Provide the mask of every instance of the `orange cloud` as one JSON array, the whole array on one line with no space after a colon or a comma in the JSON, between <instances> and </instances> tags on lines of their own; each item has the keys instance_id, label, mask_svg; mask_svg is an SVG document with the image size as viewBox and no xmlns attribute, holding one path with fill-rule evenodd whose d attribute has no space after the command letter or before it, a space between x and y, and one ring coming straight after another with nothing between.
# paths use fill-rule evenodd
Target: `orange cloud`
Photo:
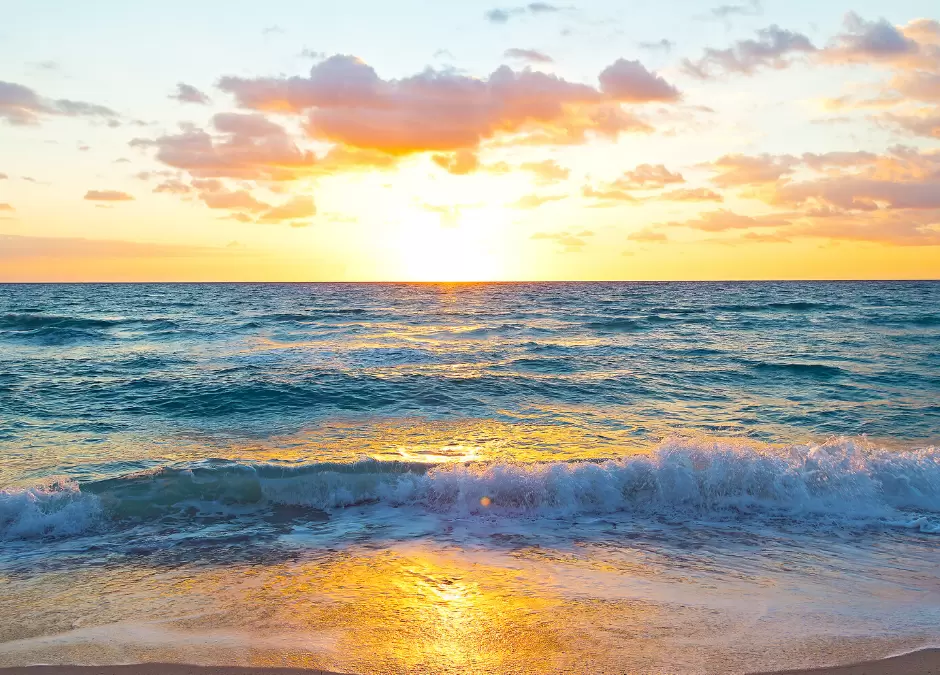
<instances>
[{"instance_id":1,"label":"orange cloud","mask_svg":"<svg viewBox=\"0 0 940 675\"><path fill-rule=\"evenodd\" d=\"M441 154L433 155L432 160L437 164L449 172L455 175L464 175L475 171L480 168L480 162L475 152L468 150L460 150L455 153L447 155Z\"/></svg>"},{"instance_id":2,"label":"orange cloud","mask_svg":"<svg viewBox=\"0 0 940 675\"><path fill-rule=\"evenodd\" d=\"M807 218L800 224L789 229L790 236L809 237L886 244L898 246L940 246L940 210L924 211L878 211L866 214L863 220L853 213L839 214L824 218Z\"/></svg>"},{"instance_id":3,"label":"orange cloud","mask_svg":"<svg viewBox=\"0 0 940 675\"><path fill-rule=\"evenodd\" d=\"M206 190L199 194L199 198L211 209L224 209L256 213L272 209L271 205L265 203L258 200L245 190L237 190L233 191L222 188Z\"/></svg>"},{"instance_id":4,"label":"orange cloud","mask_svg":"<svg viewBox=\"0 0 940 675\"><path fill-rule=\"evenodd\" d=\"M530 194L522 197L509 206L520 209L532 209L537 208L547 203L560 200L565 199L566 195L544 195Z\"/></svg>"},{"instance_id":5,"label":"orange cloud","mask_svg":"<svg viewBox=\"0 0 940 675\"><path fill-rule=\"evenodd\" d=\"M747 156L739 154L726 155L711 163L704 166L717 173L710 181L721 188L730 188L746 186L755 186L775 182L784 176L792 174L799 162L798 158L789 155L777 156L765 154L758 156Z\"/></svg>"},{"instance_id":6,"label":"orange cloud","mask_svg":"<svg viewBox=\"0 0 940 675\"><path fill-rule=\"evenodd\" d=\"M314 201L310 196L295 196L287 202L281 205L273 207L259 217L259 222L267 222L274 223L286 221L292 221L291 225L295 227L299 226L298 221L304 220L308 220L317 214L317 210Z\"/></svg>"},{"instance_id":7,"label":"orange cloud","mask_svg":"<svg viewBox=\"0 0 940 675\"><path fill-rule=\"evenodd\" d=\"M627 238L627 240L644 243L664 243L668 241L668 237L663 233L650 228L644 228L644 229L631 233Z\"/></svg>"},{"instance_id":8,"label":"orange cloud","mask_svg":"<svg viewBox=\"0 0 940 675\"><path fill-rule=\"evenodd\" d=\"M313 171L318 159L313 153L301 150L283 127L258 114L220 113L212 117L212 123L218 133L214 135L191 125L184 125L180 134L162 136L155 139L138 138L131 141L131 147L156 148L158 160L174 168L185 170L195 177L210 178L226 177L253 180L292 180Z\"/></svg>"},{"instance_id":9,"label":"orange cloud","mask_svg":"<svg viewBox=\"0 0 940 675\"><path fill-rule=\"evenodd\" d=\"M615 112L621 102L677 101L679 91L637 62L619 61L602 71L600 88L567 81L557 76L527 69L516 71L504 65L482 80L454 72L429 70L400 80L383 80L371 66L349 55L335 55L313 66L309 77L261 78L222 77L219 88L233 95L240 107L261 111L274 111L306 116L306 131L311 138L400 156L420 152L448 152L476 148L482 141L499 135L542 130L566 130L582 139L585 132L614 133L637 127L636 120Z\"/></svg>"},{"instance_id":10,"label":"orange cloud","mask_svg":"<svg viewBox=\"0 0 940 675\"><path fill-rule=\"evenodd\" d=\"M555 242L560 248L562 252L572 253L581 251L588 243L586 239L594 236L593 232L589 230L583 230L576 233L572 233L568 231L564 231L556 233L548 233L540 232L536 233L531 236L531 240L542 240Z\"/></svg>"},{"instance_id":11,"label":"orange cloud","mask_svg":"<svg viewBox=\"0 0 940 675\"><path fill-rule=\"evenodd\" d=\"M78 238L39 237L12 235L0 235L0 260L9 261L19 261L33 259L73 259L98 258L103 259L157 257L188 257L219 253L218 249L180 245L155 244L112 240L98 240Z\"/></svg>"},{"instance_id":12,"label":"orange cloud","mask_svg":"<svg viewBox=\"0 0 940 675\"><path fill-rule=\"evenodd\" d=\"M728 230L779 227L790 225L790 221L776 214L770 214L756 217L740 215L724 209L702 214L696 218L681 222L671 222L667 225L674 227L682 227L709 232L720 232Z\"/></svg>"},{"instance_id":13,"label":"orange cloud","mask_svg":"<svg viewBox=\"0 0 940 675\"><path fill-rule=\"evenodd\" d=\"M548 184L566 180L570 174L570 169L561 166L554 160L545 160L540 162L530 162L522 163L519 168L524 171L530 172L534 174L540 184Z\"/></svg>"},{"instance_id":14,"label":"orange cloud","mask_svg":"<svg viewBox=\"0 0 940 675\"><path fill-rule=\"evenodd\" d=\"M636 202L637 199L625 191L616 189L604 189L598 190L590 186L585 186L582 190L582 196L589 199L593 199L611 201Z\"/></svg>"},{"instance_id":15,"label":"orange cloud","mask_svg":"<svg viewBox=\"0 0 940 675\"><path fill-rule=\"evenodd\" d=\"M626 172L611 184L615 188L624 190L635 189L645 190L662 188L666 185L684 183L686 179L680 174L671 172L663 165L656 165L645 164L637 166L634 170Z\"/></svg>"},{"instance_id":16,"label":"orange cloud","mask_svg":"<svg viewBox=\"0 0 940 675\"><path fill-rule=\"evenodd\" d=\"M669 191L661 194L660 199L668 201L689 202L706 202L710 201L717 202L724 202L723 196L712 190L705 188L697 188L695 189L681 189Z\"/></svg>"},{"instance_id":17,"label":"orange cloud","mask_svg":"<svg viewBox=\"0 0 940 675\"><path fill-rule=\"evenodd\" d=\"M85 193L84 199L90 201L105 201L109 202L130 201L135 199L133 196L127 193L115 190L90 190Z\"/></svg>"}]
</instances>

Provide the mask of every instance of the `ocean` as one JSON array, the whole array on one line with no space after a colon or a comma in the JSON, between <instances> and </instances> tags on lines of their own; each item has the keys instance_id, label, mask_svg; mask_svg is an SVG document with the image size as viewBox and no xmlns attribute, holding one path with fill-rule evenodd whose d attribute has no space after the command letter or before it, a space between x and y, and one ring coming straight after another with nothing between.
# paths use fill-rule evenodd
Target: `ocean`
<instances>
[{"instance_id":1,"label":"ocean","mask_svg":"<svg viewBox=\"0 0 940 675\"><path fill-rule=\"evenodd\" d=\"M308 284L168 284L0 285L0 609L0 666L39 663L127 663L148 661L312 667L352 673L730 673L878 657L940 642L940 282Z\"/></svg>"}]
</instances>

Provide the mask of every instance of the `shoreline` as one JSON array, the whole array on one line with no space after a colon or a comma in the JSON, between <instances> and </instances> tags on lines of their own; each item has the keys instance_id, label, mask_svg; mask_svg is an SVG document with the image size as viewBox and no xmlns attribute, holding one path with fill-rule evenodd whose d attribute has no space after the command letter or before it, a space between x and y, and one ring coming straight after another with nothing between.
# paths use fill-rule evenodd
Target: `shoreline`
<instances>
[{"instance_id":1,"label":"shoreline","mask_svg":"<svg viewBox=\"0 0 940 675\"><path fill-rule=\"evenodd\" d=\"M104 666L87 666L55 665L0 668L0 675L344 675L329 671L309 669L239 666L201 666L178 664L143 663L139 664ZM928 648L893 657L847 665L756 673L751 675L940 675L940 648Z\"/></svg>"},{"instance_id":2,"label":"shoreline","mask_svg":"<svg viewBox=\"0 0 940 675\"><path fill-rule=\"evenodd\" d=\"M940 648L925 648L897 656L845 665L755 673L749 675L940 675Z\"/></svg>"}]
</instances>

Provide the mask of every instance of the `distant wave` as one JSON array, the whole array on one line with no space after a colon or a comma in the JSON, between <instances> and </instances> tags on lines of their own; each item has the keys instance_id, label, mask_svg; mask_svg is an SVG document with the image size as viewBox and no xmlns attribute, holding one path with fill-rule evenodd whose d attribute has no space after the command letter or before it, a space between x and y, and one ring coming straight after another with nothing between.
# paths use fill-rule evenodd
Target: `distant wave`
<instances>
[{"instance_id":1,"label":"distant wave","mask_svg":"<svg viewBox=\"0 0 940 675\"><path fill-rule=\"evenodd\" d=\"M849 305L816 302L798 301L791 302L773 302L762 304L727 304L714 306L713 309L720 311L735 312L789 311L801 312L808 311L833 311L851 309Z\"/></svg>"},{"instance_id":2,"label":"distant wave","mask_svg":"<svg viewBox=\"0 0 940 675\"><path fill-rule=\"evenodd\" d=\"M940 447L898 452L870 448L848 439L785 448L675 439L664 442L653 454L599 462L513 464L493 463L444 465L366 460L353 463L314 463L301 465L213 460L168 467L80 485L65 480L38 487L0 492L0 538L66 537L208 507L290 505L331 512L351 506L412 507L455 517L483 515L507 518L561 518L581 514L632 513L638 516L674 515L685 518L769 518L852 526L903 527L926 533L940 533Z\"/></svg>"},{"instance_id":3,"label":"distant wave","mask_svg":"<svg viewBox=\"0 0 940 675\"><path fill-rule=\"evenodd\" d=\"M626 318L619 318L600 321L594 321L584 324L588 328L603 332L628 332L645 330L648 326L644 326L641 320L630 319Z\"/></svg>"},{"instance_id":4,"label":"distant wave","mask_svg":"<svg viewBox=\"0 0 940 675\"><path fill-rule=\"evenodd\" d=\"M47 328L83 329L88 328L106 328L118 325L119 321L103 319L94 319L77 317L24 313L18 314L7 314L0 317L0 329L26 331Z\"/></svg>"},{"instance_id":5,"label":"distant wave","mask_svg":"<svg viewBox=\"0 0 940 675\"><path fill-rule=\"evenodd\" d=\"M847 372L839 367L822 364L794 362L751 362L751 366L757 370L772 371L778 371L796 375L800 375L818 378L830 378L848 374Z\"/></svg>"},{"instance_id":6,"label":"distant wave","mask_svg":"<svg viewBox=\"0 0 940 675\"><path fill-rule=\"evenodd\" d=\"M868 320L869 324L877 326L887 326L912 327L927 328L940 326L940 315L927 314L927 315L896 316L886 317L875 317Z\"/></svg>"},{"instance_id":7,"label":"distant wave","mask_svg":"<svg viewBox=\"0 0 940 675\"><path fill-rule=\"evenodd\" d=\"M34 331L44 329L105 329L125 325L139 325L157 329L172 329L179 326L175 322L164 318L143 319L139 318L113 319L89 318L28 313L15 313L0 316L0 330L17 331Z\"/></svg>"}]
</instances>

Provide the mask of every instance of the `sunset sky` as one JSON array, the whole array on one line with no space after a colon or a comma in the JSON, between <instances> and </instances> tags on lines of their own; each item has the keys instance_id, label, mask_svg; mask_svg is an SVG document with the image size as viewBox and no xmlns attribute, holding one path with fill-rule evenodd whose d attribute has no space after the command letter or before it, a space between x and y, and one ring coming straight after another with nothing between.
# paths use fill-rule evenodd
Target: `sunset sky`
<instances>
[{"instance_id":1,"label":"sunset sky","mask_svg":"<svg viewBox=\"0 0 940 675\"><path fill-rule=\"evenodd\" d=\"M400 0L290 1L36 2L7 6L0 28L0 281L121 280L391 280L940 278L940 5L934 0L739 0L660 0L509 3Z\"/></svg>"}]
</instances>

